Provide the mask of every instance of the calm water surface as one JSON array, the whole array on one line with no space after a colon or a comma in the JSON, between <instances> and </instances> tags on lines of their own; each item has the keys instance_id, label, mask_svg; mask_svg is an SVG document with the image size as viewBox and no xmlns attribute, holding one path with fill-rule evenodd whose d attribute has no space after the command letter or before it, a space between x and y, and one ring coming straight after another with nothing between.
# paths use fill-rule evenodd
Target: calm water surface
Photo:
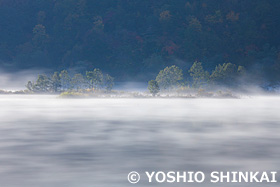
<instances>
[{"instance_id":1,"label":"calm water surface","mask_svg":"<svg viewBox=\"0 0 280 187\"><path fill-rule=\"evenodd\" d=\"M147 183L147 179L144 175L144 171L203 171L206 175L213 171L278 171L277 181L280 181L279 175L280 163L280 97L259 97L239 99L59 99L55 96L24 96L9 95L0 97L0 187L77 187L112 186L133 186L127 180L127 174L131 171L137 171L143 176L141 181L134 186L250 186L279 186L279 183L269 184L248 184L242 183L212 184L206 179L204 183L198 184L165 184Z\"/></svg>"}]
</instances>

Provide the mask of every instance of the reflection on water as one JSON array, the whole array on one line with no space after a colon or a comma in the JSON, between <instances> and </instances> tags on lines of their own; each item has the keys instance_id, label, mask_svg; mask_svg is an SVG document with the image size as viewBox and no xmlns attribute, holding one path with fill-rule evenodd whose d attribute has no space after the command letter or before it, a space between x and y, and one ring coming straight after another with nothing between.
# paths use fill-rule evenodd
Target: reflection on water
<instances>
[{"instance_id":1,"label":"reflection on water","mask_svg":"<svg viewBox=\"0 0 280 187\"><path fill-rule=\"evenodd\" d=\"M237 171L276 170L279 174L280 162L280 114L280 98L272 97L263 97L244 99L71 99L58 99L54 96L0 96L0 176L1 186L10 187L82 187L105 186L132 186L127 180L127 174L134 170L144 174L144 171L202 171L208 173L214 170L223 171ZM263 186L263 184L212 184L208 182L198 184L152 184L159 186ZM143 176L143 181L136 185L140 186L151 186ZM278 186L280 183L271 183L264 186Z\"/></svg>"}]
</instances>

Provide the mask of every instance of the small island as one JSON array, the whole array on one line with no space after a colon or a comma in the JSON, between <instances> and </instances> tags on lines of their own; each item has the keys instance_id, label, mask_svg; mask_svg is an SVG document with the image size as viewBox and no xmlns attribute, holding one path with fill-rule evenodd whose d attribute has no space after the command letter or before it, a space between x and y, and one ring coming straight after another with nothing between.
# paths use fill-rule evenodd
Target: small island
<instances>
[{"instance_id":1,"label":"small island","mask_svg":"<svg viewBox=\"0 0 280 187\"><path fill-rule=\"evenodd\" d=\"M147 81L147 91L139 91L135 92L113 89L115 84L114 79L111 75L104 73L98 68L82 73L70 73L66 70L55 72L51 75L39 74L37 80L27 82L25 90L15 91L5 91L1 90L0 94L46 94L59 95L59 98L204 98L239 98L239 94L236 93L244 92L244 83L249 82L249 77L244 67L229 63L220 64L210 73L204 69L201 62L195 61L189 69L185 71L177 66L173 65L165 68L158 73L154 80Z\"/></svg>"}]
</instances>

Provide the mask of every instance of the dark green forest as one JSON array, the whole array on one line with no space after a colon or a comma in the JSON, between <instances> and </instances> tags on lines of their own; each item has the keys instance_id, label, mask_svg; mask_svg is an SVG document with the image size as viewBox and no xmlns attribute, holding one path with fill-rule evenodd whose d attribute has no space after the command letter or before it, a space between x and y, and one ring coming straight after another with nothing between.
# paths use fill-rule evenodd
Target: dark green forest
<instances>
[{"instance_id":1,"label":"dark green forest","mask_svg":"<svg viewBox=\"0 0 280 187\"><path fill-rule=\"evenodd\" d=\"M280 79L280 0L274 0L127 0L105 0L101 1L93 0L0 0L0 65L9 70L18 70L32 68L44 68L59 72L64 69L77 69L77 73L99 68L113 76L116 81L131 80L147 81L155 78L159 71L168 66L177 65L186 74L195 61L202 62L204 69L210 72L219 66L218 64L230 63L246 68L247 74L252 74L254 80L259 79L275 83Z\"/></svg>"}]
</instances>

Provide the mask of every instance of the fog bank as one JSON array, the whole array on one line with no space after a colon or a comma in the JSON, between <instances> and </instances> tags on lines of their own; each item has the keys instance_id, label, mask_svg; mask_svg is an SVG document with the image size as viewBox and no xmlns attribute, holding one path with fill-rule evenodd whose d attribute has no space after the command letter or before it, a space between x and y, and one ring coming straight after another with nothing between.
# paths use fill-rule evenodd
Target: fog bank
<instances>
[{"instance_id":1,"label":"fog bank","mask_svg":"<svg viewBox=\"0 0 280 187\"><path fill-rule=\"evenodd\" d=\"M141 174L145 171L192 171L201 171L207 174L211 171L246 171L279 170L280 164L279 157L280 153L279 140L280 127L279 123L280 97L254 97L243 99L59 99L55 96L33 96L29 95L21 96L13 95L9 96L0 96L0 132L1 142L0 146L1 158L0 179L3 186L8 187L33 187L37 186L50 187L126 186L132 186L127 180L127 174L131 171L137 171ZM212 184L207 181L196 186L225 186L225 184ZM150 184L144 179L137 185L144 186L156 186L157 184ZM241 183L233 186L248 187L253 187L257 184ZM264 186L278 186L278 183L269 183ZM186 186L182 183L175 186ZM166 184L159 184L163 186L171 186Z\"/></svg>"}]
</instances>

